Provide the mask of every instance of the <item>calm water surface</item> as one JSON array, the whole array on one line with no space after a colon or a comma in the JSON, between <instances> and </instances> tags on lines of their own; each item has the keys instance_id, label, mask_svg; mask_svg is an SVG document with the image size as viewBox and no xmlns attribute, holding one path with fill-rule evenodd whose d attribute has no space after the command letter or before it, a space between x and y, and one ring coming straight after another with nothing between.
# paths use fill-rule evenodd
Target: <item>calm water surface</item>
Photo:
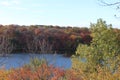
<instances>
[{"instance_id":1,"label":"calm water surface","mask_svg":"<svg viewBox=\"0 0 120 80\"><path fill-rule=\"evenodd\" d=\"M67 69L71 67L71 59L68 57L64 57L63 55L57 54L12 54L7 57L0 57L0 65L1 67L5 67L7 69L13 68L17 68L23 66L25 64L29 63L31 59L31 58L35 58L36 57L42 59L40 58L45 58L48 62L48 64L51 64L57 67L61 67L62 68Z\"/></svg>"}]
</instances>

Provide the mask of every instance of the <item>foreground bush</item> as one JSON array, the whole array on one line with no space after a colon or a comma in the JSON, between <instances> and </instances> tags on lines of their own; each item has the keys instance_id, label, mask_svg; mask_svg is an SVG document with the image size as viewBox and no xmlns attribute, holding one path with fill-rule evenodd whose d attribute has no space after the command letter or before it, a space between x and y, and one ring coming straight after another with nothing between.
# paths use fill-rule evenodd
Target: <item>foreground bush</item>
<instances>
[{"instance_id":1,"label":"foreground bush","mask_svg":"<svg viewBox=\"0 0 120 80\"><path fill-rule=\"evenodd\" d=\"M79 79L77 80L120 80L120 66L118 69L115 73L110 73L112 72L108 70L110 69L99 67L101 66L97 66L97 72L84 72L83 69L79 68L80 69L73 69L74 74L75 72L75 77L76 75Z\"/></svg>"},{"instance_id":2,"label":"foreground bush","mask_svg":"<svg viewBox=\"0 0 120 80\"><path fill-rule=\"evenodd\" d=\"M4 69L0 69L0 80L10 80L8 75L11 73L11 70L7 71Z\"/></svg>"},{"instance_id":3,"label":"foreground bush","mask_svg":"<svg viewBox=\"0 0 120 80\"><path fill-rule=\"evenodd\" d=\"M13 69L12 73L9 74L9 78L12 80L57 80L61 78L65 75L65 72L63 70L56 68L55 68L51 66L47 66L46 64L43 64L37 68L35 68L37 69L33 71L33 70L29 68L27 68L23 67L25 68Z\"/></svg>"},{"instance_id":4,"label":"foreground bush","mask_svg":"<svg viewBox=\"0 0 120 80\"><path fill-rule=\"evenodd\" d=\"M92 38L93 38L90 45L85 45L81 44L77 47L76 54L72 59L72 68L76 71L74 72L81 71L83 72L83 76L85 80L120 80L120 74L119 76L120 70L120 32L115 32L111 26L112 25L107 25L106 22L99 18L96 24L91 24L91 28L90 28L92 33L91 34Z\"/></svg>"},{"instance_id":5,"label":"foreground bush","mask_svg":"<svg viewBox=\"0 0 120 80\"><path fill-rule=\"evenodd\" d=\"M120 66L118 70L119 71L116 71L113 75L109 70L105 69L102 69L102 68L98 66L97 71L98 69L98 72L88 73L84 72L80 69L74 70L76 69L64 70L59 68L55 68L51 66L49 68L46 64L42 64L44 65L41 65L41 67L39 67L34 71L29 68L22 67L22 68L17 69L13 69L6 71L8 70L0 70L0 80L120 80Z\"/></svg>"}]
</instances>

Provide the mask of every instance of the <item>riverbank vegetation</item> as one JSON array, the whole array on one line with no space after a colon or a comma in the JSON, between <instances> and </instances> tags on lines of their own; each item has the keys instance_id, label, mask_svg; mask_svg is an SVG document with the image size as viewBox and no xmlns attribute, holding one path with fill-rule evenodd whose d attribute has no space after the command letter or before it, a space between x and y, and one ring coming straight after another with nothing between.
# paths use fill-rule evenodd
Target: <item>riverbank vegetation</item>
<instances>
[{"instance_id":1,"label":"riverbank vegetation","mask_svg":"<svg viewBox=\"0 0 120 80\"><path fill-rule=\"evenodd\" d=\"M75 52L76 48L77 47L79 43L86 44L90 44L91 39L90 33L91 33L88 28L70 27L71 26L65 27L56 26L48 25L33 25L27 26L21 25L0 25L0 41L2 44L0 45L1 49L5 49L5 51L9 51L7 53L40 53L67 53L71 54ZM1 45L3 44L6 43L4 42L7 41L6 46ZM7 52L2 52L5 53ZM7 45L7 49L6 47Z\"/></svg>"},{"instance_id":2,"label":"riverbank vegetation","mask_svg":"<svg viewBox=\"0 0 120 80\"><path fill-rule=\"evenodd\" d=\"M72 67L69 69L64 69L55 67L52 65L48 65L48 64L45 59L40 60L38 59L34 59L29 63L31 64L27 64L22 67L14 69L7 70L3 69L0 70L0 80L120 80L120 29L116 29L112 28L112 25L105 24L107 23L101 19L99 19L98 18L97 23L91 23L90 29L87 29L88 33L84 34L86 33L82 34L85 36L86 35L85 41L83 40L84 38L81 39L81 32L78 31L78 33L70 35L69 36L69 38L65 38L65 36L63 40L63 36L60 37L61 33L58 34L59 38L60 38L64 41L64 39L70 39L74 41L74 39L76 39L78 35L80 38L77 43L79 44L78 46L74 43L72 43L78 47L76 47L75 54L71 57L72 61ZM66 31L67 29L73 30L75 28L63 28L65 29L59 28L57 26L58 30L62 30ZM71 44L63 44L67 46L64 46L67 47ZM63 33L69 35L68 34L69 32L68 33L69 30L65 33L65 32ZM50 44L49 41L47 43L45 38L45 43ZM45 29L47 30L51 29L49 28ZM65 40L65 43L67 43L67 40ZM56 32L57 29L54 28ZM44 42L43 42L39 44L43 44ZM71 38L70 37L71 35L73 37ZM78 30L80 29L76 29L76 31ZM54 44L52 47L55 46ZM58 41L57 41L58 43L60 42ZM82 29L81 27L80 30ZM71 49L73 46L70 48ZM20 26L19 28L21 28ZM92 37L92 41L91 39ZM58 38L57 40L59 40ZM53 47L52 49L54 49ZM86 32L86 29L85 30Z\"/></svg>"}]
</instances>

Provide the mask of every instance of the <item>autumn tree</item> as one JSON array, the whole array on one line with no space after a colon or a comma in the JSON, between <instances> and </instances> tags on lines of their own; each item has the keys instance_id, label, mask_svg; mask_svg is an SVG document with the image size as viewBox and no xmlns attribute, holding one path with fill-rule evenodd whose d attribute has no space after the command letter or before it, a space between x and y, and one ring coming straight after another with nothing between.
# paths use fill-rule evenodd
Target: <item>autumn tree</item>
<instances>
[{"instance_id":1,"label":"autumn tree","mask_svg":"<svg viewBox=\"0 0 120 80\"><path fill-rule=\"evenodd\" d=\"M50 44L48 40L44 39L40 39L39 37L35 36L33 36L32 39L26 39L26 43L27 49L26 48L27 52L32 53L51 53L52 52L52 48L53 48L52 44Z\"/></svg>"},{"instance_id":2,"label":"autumn tree","mask_svg":"<svg viewBox=\"0 0 120 80\"><path fill-rule=\"evenodd\" d=\"M9 38L5 36L0 36L0 53L2 56L6 56L6 55L11 53L13 51L14 47L14 46L11 42Z\"/></svg>"}]
</instances>

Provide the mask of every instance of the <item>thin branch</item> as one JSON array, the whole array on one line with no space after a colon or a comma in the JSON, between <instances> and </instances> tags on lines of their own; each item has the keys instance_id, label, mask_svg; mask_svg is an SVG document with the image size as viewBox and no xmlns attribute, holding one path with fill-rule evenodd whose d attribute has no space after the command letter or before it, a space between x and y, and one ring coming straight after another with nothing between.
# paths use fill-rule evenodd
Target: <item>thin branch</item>
<instances>
[{"instance_id":1,"label":"thin branch","mask_svg":"<svg viewBox=\"0 0 120 80\"><path fill-rule=\"evenodd\" d=\"M2 36L0 36L0 55L4 56L11 53L13 51L14 47L14 46L11 42L8 37Z\"/></svg>"},{"instance_id":2,"label":"thin branch","mask_svg":"<svg viewBox=\"0 0 120 80\"><path fill-rule=\"evenodd\" d=\"M102 0L98 0L103 4L105 5L103 6L109 6L116 5L120 4L120 1L112 3L109 3Z\"/></svg>"}]
</instances>

